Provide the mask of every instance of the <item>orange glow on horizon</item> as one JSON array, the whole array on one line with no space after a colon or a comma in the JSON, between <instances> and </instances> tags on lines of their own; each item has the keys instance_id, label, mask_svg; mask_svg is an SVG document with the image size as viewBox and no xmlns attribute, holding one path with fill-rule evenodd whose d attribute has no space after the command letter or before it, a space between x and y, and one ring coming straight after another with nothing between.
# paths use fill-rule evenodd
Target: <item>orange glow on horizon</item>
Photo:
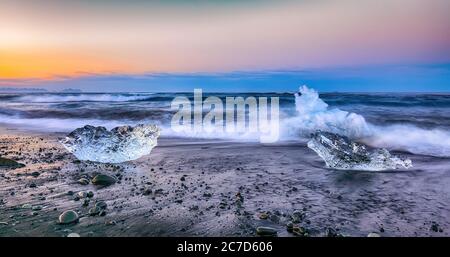
<instances>
[{"instance_id":1,"label":"orange glow on horizon","mask_svg":"<svg viewBox=\"0 0 450 257\"><path fill-rule=\"evenodd\" d=\"M80 76L84 73L109 73L127 70L132 70L127 64L120 63L115 60L108 60L103 57L101 58L91 55L78 53L74 53L62 51L26 51L20 50L10 51L0 50L0 78L7 79L18 79L31 78L50 79L59 76L67 76L76 77Z\"/></svg>"}]
</instances>

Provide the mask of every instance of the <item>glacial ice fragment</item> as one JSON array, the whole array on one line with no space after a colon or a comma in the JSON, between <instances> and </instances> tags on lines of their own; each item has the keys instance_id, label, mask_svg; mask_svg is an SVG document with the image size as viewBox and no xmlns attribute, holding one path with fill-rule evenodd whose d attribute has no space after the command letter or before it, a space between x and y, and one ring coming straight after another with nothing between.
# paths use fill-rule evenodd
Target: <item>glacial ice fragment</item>
<instances>
[{"instance_id":1,"label":"glacial ice fragment","mask_svg":"<svg viewBox=\"0 0 450 257\"><path fill-rule=\"evenodd\" d=\"M96 127L88 125L77 129L72 132L61 142L69 152L73 153L79 160L86 160L104 163L120 163L137 159L145 155L149 155L151 151L157 144L157 139L160 134L160 129L154 125L143 125L141 124L134 127L130 126L125 126L117 127L109 131L104 127Z\"/></svg>"},{"instance_id":2,"label":"glacial ice fragment","mask_svg":"<svg viewBox=\"0 0 450 257\"><path fill-rule=\"evenodd\" d=\"M328 132L318 131L314 133L313 132L311 140L307 143L308 147L316 152L325 162L327 167L335 169L348 170L357 170L378 171L412 167L412 162L408 159L402 159L396 156L391 155L388 150L381 148L370 151L362 144L352 141L344 136Z\"/></svg>"}]
</instances>

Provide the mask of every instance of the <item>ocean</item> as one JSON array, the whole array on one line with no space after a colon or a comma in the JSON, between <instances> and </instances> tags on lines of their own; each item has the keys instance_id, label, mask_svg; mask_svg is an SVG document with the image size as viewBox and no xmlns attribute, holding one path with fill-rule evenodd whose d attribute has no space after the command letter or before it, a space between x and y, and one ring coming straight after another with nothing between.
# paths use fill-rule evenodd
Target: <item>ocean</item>
<instances>
[{"instance_id":1,"label":"ocean","mask_svg":"<svg viewBox=\"0 0 450 257\"><path fill-rule=\"evenodd\" d=\"M311 132L319 129L339 133L359 140L374 147L384 147L390 150L406 151L414 154L444 157L450 156L450 94L396 93L323 93L319 95L311 88L296 97L293 93L203 93L203 97L215 96L225 101L225 97L279 97L280 109L280 141L302 140ZM104 126L110 128L121 125L132 125L140 123L153 123L163 128L162 136L176 137L214 138L245 141L259 140L257 136L248 134L244 135L226 132L210 134L204 133L178 134L170 130L171 118L177 110L171 109L171 101L178 96L185 96L193 101L193 92L188 93L9 93L0 94L0 123L24 129L51 132L69 132L74 129L85 125Z\"/></svg>"}]
</instances>

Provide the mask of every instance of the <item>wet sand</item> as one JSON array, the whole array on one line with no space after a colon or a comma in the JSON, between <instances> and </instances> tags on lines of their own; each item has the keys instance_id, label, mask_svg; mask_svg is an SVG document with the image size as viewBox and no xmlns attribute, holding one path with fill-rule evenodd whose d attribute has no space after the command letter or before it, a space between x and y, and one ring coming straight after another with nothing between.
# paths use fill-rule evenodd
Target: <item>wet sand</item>
<instances>
[{"instance_id":1,"label":"wet sand","mask_svg":"<svg viewBox=\"0 0 450 257\"><path fill-rule=\"evenodd\" d=\"M286 224L292 221L308 231L308 236L342 235L347 236L365 236L372 231L382 236L450 236L450 159L421 156L400 153L412 160L415 168L405 171L377 172L341 171L326 169L322 160L302 142L290 142L268 145L211 140L160 138L152 154L135 161L116 165L100 164L78 161L59 144L57 139L64 134L47 134L24 132L4 128L0 130L0 156L13 159L27 166L14 169L0 168L0 236L66 236L70 233L77 233L82 236L254 236L257 226L267 226L276 229L279 236L295 236L286 230ZM81 178L91 179L98 173L116 176L119 180L116 184L101 188L92 184L82 185L77 181ZM64 225L58 224L58 217L64 210L75 210L81 218L77 224ZM97 201L104 201L108 205L105 216L90 216L88 212ZM74 199L79 191L91 191L95 194L84 207L84 199Z\"/></svg>"}]
</instances>

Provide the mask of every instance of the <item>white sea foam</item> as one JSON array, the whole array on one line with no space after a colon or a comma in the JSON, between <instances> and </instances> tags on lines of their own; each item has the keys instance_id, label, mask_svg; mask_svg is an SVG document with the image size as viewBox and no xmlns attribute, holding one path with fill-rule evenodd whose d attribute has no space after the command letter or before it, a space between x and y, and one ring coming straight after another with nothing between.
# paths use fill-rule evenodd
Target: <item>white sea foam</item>
<instances>
[{"instance_id":1,"label":"white sea foam","mask_svg":"<svg viewBox=\"0 0 450 257\"><path fill-rule=\"evenodd\" d=\"M331 108L321 99L316 91L305 86L299 88L299 93L295 94L295 99L297 114L296 116L287 118L283 121L286 135L293 137L300 135L306 135L319 130L340 134L352 138L358 138L367 136L371 134L371 130L363 116L345 111L335 108Z\"/></svg>"},{"instance_id":2,"label":"white sea foam","mask_svg":"<svg viewBox=\"0 0 450 257\"><path fill-rule=\"evenodd\" d=\"M391 149L407 151L416 154L428 155L442 157L450 157L450 132L438 129L433 129L429 130L416 127L417 126L407 125L377 126L372 125L373 135L372 137L362 140L373 146L380 147L385 147Z\"/></svg>"},{"instance_id":3,"label":"white sea foam","mask_svg":"<svg viewBox=\"0 0 450 257\"><path fill-rule=\"evenodd\" d=\"M302 86L299 94L296 94L296 104L297 116L286 119L284 122L285 131L290 138L294 136L303 135L319 130L335 133L346 136L353 139L358 139L372 146L379 147L384 147L393 150L401 150L410 152L415 154L419 154L443 157L450 157L450 132L438 129L424 129L411 125L402 125L380 126L374 125L365 121L364 117L358 114L346 112L336 108L329 108L327 104L320 99L318 94L315 90Z\"/></svg>"},{"instance_id":4,"label":"white sea foam","mask_svg":"<svg viewBox=\"0 0 450 257\"><path fill-rule=\"evenodd\" d=\"M296 114L289 116L280 109L280 140L298 140L317 130L326 131L342 135L358 140L375 147L384 147L390 150L400 150L418 154L443 157L450 157L450 132L439 128L427 129L408 124L380 126L372 124L366 121L362 114L353 113L330 107L321 99L316 91L305 86L301 86L299 94L295 95L296 109ZM109 129L115 127L125 125L136 125L135 121L129 121L124 119L114 120L88 119L28 118L0 114L0 123L15 125L27 129L64 132L89 124L95 126L104 126ZM80 101L131 101L151 97L151 94L111 94L47 95L36 95L22 96L21 100L28 100L32 102L49 102ZM240 133L236 132L232 133L225 131L209 133L204 131L197 131L178 133L172 131L169 124L163 124L159 121L146 120L141 122L156 124L162 128L161 135L171 137L211 138L258 142L261 136L257 133Z\"/></svg>"},{"instance_id":5,"label":"white sea foam","mask_svg":"<svg viewBox=\"0 0 450 257\"><path fill-rule=\"evenodd\" d=\"M42 118L23 118L16 116L8 116L0 114L0 123L17 126L27 130L41 131L52 132L68 132L77 128L82 127L88 124L95 126L103 126L109 129L116 127L125 125L130 124L130 122L124 121L105 120L93 119L76 119Z\"/></svg>"}]
</instances>

